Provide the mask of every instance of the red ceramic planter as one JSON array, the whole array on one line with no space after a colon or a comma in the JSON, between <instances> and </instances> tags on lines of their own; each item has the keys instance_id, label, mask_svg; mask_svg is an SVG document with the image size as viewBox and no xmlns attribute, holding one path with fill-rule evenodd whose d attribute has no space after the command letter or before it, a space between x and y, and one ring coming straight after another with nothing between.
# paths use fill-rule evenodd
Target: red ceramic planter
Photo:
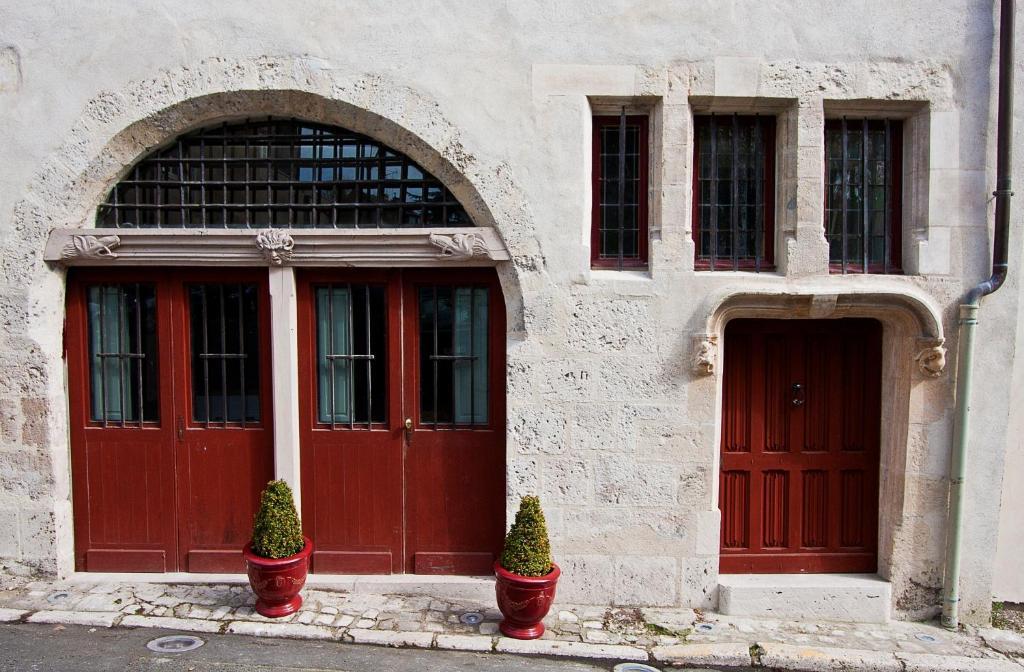
<instances>
[{"instance_id":1,"label":"red ceramic planter","mask_svg":"<svg viewBox=\"0 0 1024 672\"><path fill-rule=\"evenodd\" d=\"M299 594L305 583L308 571L309 559L313 549L313 543L308 537L304 537L305 545L301 551L291 556L277 559L264 558L254 554L251 548L251 543L246 545L243 552L247 567L249 582L258 599L254 607L258 613L269 618L283 617L298 611L302 604L302 599Z\"/></svg>"},{"instance_id":2,"label":"red ceramic planter","mask_svg":"<svg viewBox=\"0 0 1024 672\"><path fill-rule=\"evenodd\" d=\"M501 632L507 636L518 639L537 639L546 631L542 621L547 614L554 600L557 581L560 576L560 569L557 564L553 564L551 572L543 577L522 576L506 571L497 560L494 566L496 581L496 595L498 606L504 618L499 627Z\"/></svg>"}]
</instances>

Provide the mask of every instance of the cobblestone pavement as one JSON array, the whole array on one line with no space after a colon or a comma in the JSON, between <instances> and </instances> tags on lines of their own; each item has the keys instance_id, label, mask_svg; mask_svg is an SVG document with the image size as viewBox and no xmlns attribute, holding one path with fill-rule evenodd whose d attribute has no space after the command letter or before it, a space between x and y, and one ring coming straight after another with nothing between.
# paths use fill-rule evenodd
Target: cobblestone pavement
<instances>
[{"instance_id":1,"label":"cobblestone pavement","mask_svg":"<svg viewBox=\"0 0 1024 672\"><path fill-rule=\"evenodd\" d=\"M1024 638L1013 633L988 629L955 634L930 624L895 622L883 625L741 619L690 610L556 605L546 620L547 632L539 641L520 641L502 637L498 631L500 615L493 604L446 600L416 595L376 595L318 587L305 589L303 609L288 618L268 619L253 612L254 597L247 584L197 584L45 582L0 575L0 621L157 628L288 638L335 640L370 644L488 652L556 655L673 665L754 666L798 670L832 669L841 662L849 668L909 672L916 670L1024 670Z\"/></svg>"}]
</instances>

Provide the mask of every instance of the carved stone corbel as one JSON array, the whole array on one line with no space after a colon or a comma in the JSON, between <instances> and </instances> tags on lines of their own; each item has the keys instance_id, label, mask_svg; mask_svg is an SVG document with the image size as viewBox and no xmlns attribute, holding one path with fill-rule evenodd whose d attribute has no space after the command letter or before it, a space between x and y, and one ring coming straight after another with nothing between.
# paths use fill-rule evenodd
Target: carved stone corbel
<instances>
[{"instance_id":1,"label":"carved stone corbel","mask_svg":"<svg viewBox=\"0 0 1024 672\"><path fill-rule=\"evenodd\" d=\"M117 258L117 254L113 251L121 242L118 235L104 235L100 236L85 234L72 236L71 240L64 246L61 254L62 260Z\"/></svg>"},{"instance_id":2,"label":"carved stone corbel","mask_svg":"<svg viewBox=\"0 0 1024 672\"><path fill-rule=\"evenodd\" d=\"M279 266L292 259L295 242L291 235L284 229L271 228L262 231L257 234L255 242L267 261L273 265Z\"/></svg>"},{"instance_id":3,"label":"carved stone corbel","mask_svg":"<svg viewBox=\"0 0 1024 672\"><path fill-rule=\"evenodd\" d=\"M936 378L943 372L946 364L946 350L943 338L919 338L918 343L918 351L914 358L919 369L924 376L931 378Z\"/></svg>"},{"instance_id":4,"label":"carved stone corbel","mask_svg":"<svg viewBox=\"0 0 1024 672\"><path fill-rule=\"evenodd\" d=\"M703 334L698 336L694 337L693 348L693 370L697 375L704 376L715 374L717 355L717 336L708 334Z\"/></svg>"},{"instance_id":5,"label":"carved stone corbel","mask_svg":"<svg viewBox=\"0 0 1024 672\"><path fill-rule=\"evenodd\" d=\"M467 260L477 256L488 256L489 250L484 240L475 233L436 234L432 233L428 237L430 244L440 249L440 257L451 257L458 260Z\"/></svg>"}]
</instances>

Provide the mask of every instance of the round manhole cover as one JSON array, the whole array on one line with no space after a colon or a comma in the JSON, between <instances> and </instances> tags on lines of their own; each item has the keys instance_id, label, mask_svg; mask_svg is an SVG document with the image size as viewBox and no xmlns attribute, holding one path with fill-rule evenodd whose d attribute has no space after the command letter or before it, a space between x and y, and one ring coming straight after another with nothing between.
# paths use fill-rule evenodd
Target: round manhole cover
<instances>
[{"instance_id":1,"label":"round manhole cover","mask_svg":"<svg viewBox=\"0 0 1024 672\"><path fill-rule=\"evenodd\" d=\"M482 614L475 612L468 612L461 615L459 620L464 624L471 625L476 625L482 622L483 618Z\"/></svg>"},{"instance_id":2,"label":"round manhole cover","mask_svg":"<svg viewBox=\"0 0 1024 672\"><path fill-rule=\"evenodd\" d=\"M659 669L645 664L633 662L628 662L615 665L612 672L661 672Z\"/></svg>"},{"instance_id":3,"label":"round manhole cover","mask_svg":"<svg viewBox=\"0 0 1024 672\"><path fill-rule=\"evenodd\" d=\"M182 653L194 650L202 646L204 642L201 638L191 635L171 635L154 639L148 642L146 646L149 650L160 653Z\"/></svg>"},{"instance_id":4,"label":"round manhole cover","mask_svg":"<svg viewBox=\"0 0 1024 672\"><path fill-rule=\"evenodd\" d=\"M917 639L923 642L930 643L934 643L938 641L936 637L932 635L924 633L919 633L915 635L916 639Z\"/></svg>"},{"instance_id":5,"label":"round manhole cover","mask_svg":"<svg viewBox=\"0 0 1024 672\"><path fill-rule=\"evenodd\" d=\"M66 600L70 597L70 593L66 591L61 591L50 594L46 597L47 603L54 604L62 602Z\"/></svg>"}]
</instances>

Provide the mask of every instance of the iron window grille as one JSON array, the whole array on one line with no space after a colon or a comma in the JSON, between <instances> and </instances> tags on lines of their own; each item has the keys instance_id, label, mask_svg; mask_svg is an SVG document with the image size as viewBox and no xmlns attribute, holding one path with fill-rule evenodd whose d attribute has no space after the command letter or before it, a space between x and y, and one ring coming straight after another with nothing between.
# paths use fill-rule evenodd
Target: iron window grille
<instances>
[{"instance_id":1,"label":"iron window grille","mask_svg":"<svg viewBox=\"0 0 1024 672\"><path fill-rule=\"evenodd\" d=\"M825 127L826 159L826 196L825 233L829 246L830 269L835 273L898 273L901 269L902 122L898 120L880 119L849 119L827 120Z\"/></svg>"},{"instance_id":2,"label":"iron window grille","mask_svg":"<svg viewBox=\"0 0 1024 672\"><path fill-rule=\"evenodd\" d=\"M98 227L139 228L372 228L445 226L450 227L473 226L471 219L449 190L410 158L369 137L342 128L294 120L272 118L200 129L179 137L174 143L143 158L112 190L97 212Z\"/></svg>"},{"instance_id":3,"label":"iron window grille","mask_svg":"<svg viewBox=\"0 0 1024 672\"><path fill-rule=\"evenodd\" d=\"M386 299L384 286L354 284L316 286L318 378L318 422L336 429L373 428L386 422L386 393L387 349L386 338Z\"/></svg>"},{"instance_id":4,"label":"iron window grille","mask_svg":"<svg viewBox=\"0 0 1024 672\"><path fill-rule=\"evenodd\" d=\"M188 286L192 363L192 419L206 427L236 425L243 427L260 421L258 290L257 285L237 283L209 283Z\"/></svg>"},{"instance_id":5,"label":"iron window grille","mask_svg":"<svg viewBox=\"0 0 1024 672\"><path fill-rule=\"evenodd\" d=\"M159 422L156 292L154 285L139 283L91 285L86 290L88 317L90 364L91 420L104 426L141 427L145 422Z\"/></svg>"},{"instance_id":6,"label":"iron window grille","mask_svg":"<svg viewBox=\"0 0 1024 672\"><path fill-rule=\"evenodd\" d=\"M695 119L693 240L695 244L695 268L699 270L752 270L757 272L774 268L774 165L775 121L773 117L733 115L699 115Z\"/></svg>"},{"instance_id":7,"label":"iron window grille","mask_svg":"<svg viewBox=\"0 0 1024 672\"><path fill-rule=\"evenodd\" d=\"M592 267L622 269L628 267L645 267L648 262L648 122L647 116L627 116L624 109L619 116L598 116L593 118L593 159L592 178L593 200L591 246Z\"/></svg>"},{"instance_id":8,"label":"iron window grille","mask_svg":"<svg viewBox=\"0 0 1024 672\"><path fill-rule=\"evenodd\" d=\"M420 419L425 424L452 426L487 425L489 416L488 377L489 291L487 287L473 286L429 285L418 288L419 319Z\"/></svg>"}]
</instances>

